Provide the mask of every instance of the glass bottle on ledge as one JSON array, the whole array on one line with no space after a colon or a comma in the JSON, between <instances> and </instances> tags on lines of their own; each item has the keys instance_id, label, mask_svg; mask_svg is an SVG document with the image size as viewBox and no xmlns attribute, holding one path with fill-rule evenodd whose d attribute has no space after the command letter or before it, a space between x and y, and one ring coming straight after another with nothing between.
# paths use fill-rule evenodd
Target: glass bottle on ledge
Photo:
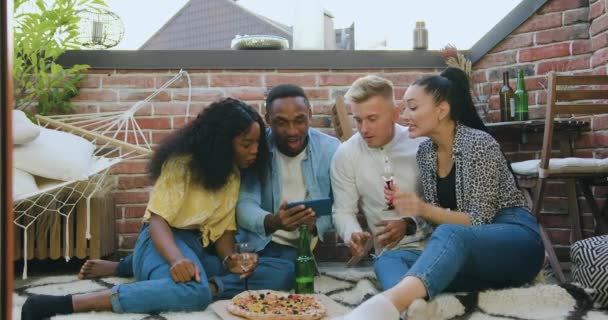
<instances>
[{"instance_id":1,"label":"glass bottle on ledge","mask_svg":"<svg viewBox=\"0 0 608 320\"><path fill-rule=\"evenodd\" d=\"M500 121L504 122L508 121L512 121L515 117L515 102L514 93L513 89L509 86L509 72L505 71L503 74L503 85L500 90L499 94L500 98Z\"/></svg>"},{"instance_id":2,"label":"glass bottle on ledge","mask_svg":"<svg viewBox=\"0 0 608 320\"><path fill-rule=\"evenodd\" d=\"M307 225L303 224L299 226L298 255L295 262L295 276L296 280L295 289L295 294L310 294L314 293L314 286L315 264L311 251L311 237Z\"/></svg>"},{"instance_id":3,"label":"glass bottle on ledge","mask_svg":"<svg viewBox=\"0 0 608 320\"><path fill-rule=\"evenodd\" d=\"M515 121L525 121L529 119L528 106L528 93L525 87L524 74L523 70L518 70L517 88L515 92Z\"/></svg>"}]
</instances>

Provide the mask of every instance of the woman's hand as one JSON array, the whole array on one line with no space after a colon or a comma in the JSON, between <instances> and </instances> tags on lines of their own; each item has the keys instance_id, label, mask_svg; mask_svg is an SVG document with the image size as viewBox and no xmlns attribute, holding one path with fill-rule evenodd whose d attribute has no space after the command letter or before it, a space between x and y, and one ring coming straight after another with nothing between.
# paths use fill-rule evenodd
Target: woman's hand
<instances>
[{"instance_id":1,"label":"woman's hand","mask_svg":"<svg viewBox=\"0 0 608 320\"><path fill-rule=\"evenodd\" d=\"M226 259L224 263L224 267L231 272L236 274L240 274L240 278L243 279L249 277L253 272L257 266L259 258L256 253L233 253Z\"/></svg>"},{"instance_id":2,"label":"woman's hand","mask_svg":"<svg viewBox=\"0 0 608 320\"><path fill-rule=\"evenodd\" d=\"M191 260L184 258L176 261L172 264L170 270L170 274L173 280L177 283L191 281L194 277L194 280L200 283L200 272L195 264Z\"/></svg>"},{"instance_id":3,"label":"woman's hand","mask_svg":"<svg viewBox=\"0 0 608 320\"><path fill-rule=\"evenodd\" d=\"M423 217L427 208L427 204L418 197L415 193L409 192L401 192L397 186L393 185L392 188L385 187L384 191L385 195L385 199L387 202L392 202L396 210L401 216L414 217L418 216Z\"/></svg>"}]
</instances>

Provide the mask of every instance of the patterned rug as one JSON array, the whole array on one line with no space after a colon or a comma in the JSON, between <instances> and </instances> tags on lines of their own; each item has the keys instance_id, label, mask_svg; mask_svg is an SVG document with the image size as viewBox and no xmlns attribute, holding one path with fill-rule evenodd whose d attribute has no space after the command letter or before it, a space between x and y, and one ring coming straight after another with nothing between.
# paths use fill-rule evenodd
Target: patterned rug
<instances>
[{"instance_id":1,"label":"patterned rug","mask_svg":"<svg viewBox=\"0 0 608 320\"><path fill-rule=\"evenodd\" d=\"M411 307L409 320L441 320L456 319L485 320L506 319L525 320L529 319L608 320L608 312L592 309L588 292L572 285L561 286L547 284L523 288L510 289L464 294L447 294L441 295L431 302L418 301ZM315 289L343 305L352 308L380 291L371 267L344 269L342 264L321 265L321 274L315 281ZM75 275L30 278L26 281L16 280L13 301L13 319L20 319L20 308L28 295L35 294L72 294L96 291L110 288L117 284L130 282L132 279L118 278L107 278L96 280L78 280ZM177 312L156 315L142 314L115 314L110 312L90 313L55 317L54 319L76 320L81 319L102 320L109 319L140 320L219 319L212 310L207 310L202 312L183 313Z\"/></svg>"}]
</instances>

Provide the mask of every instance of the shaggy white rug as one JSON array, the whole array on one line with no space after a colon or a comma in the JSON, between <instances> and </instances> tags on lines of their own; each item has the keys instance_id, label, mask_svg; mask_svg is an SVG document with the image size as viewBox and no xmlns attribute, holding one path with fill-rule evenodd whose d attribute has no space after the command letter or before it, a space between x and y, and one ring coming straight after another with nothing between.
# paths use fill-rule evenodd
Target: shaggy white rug
<instances>
[{"instance_id":1,"label":"shaggy white rug","mask_svg":"<svg viewBox=\"0 0 608 320\"><path fill-rule=\"evenodd\" d=\"M481 320L509 319L522 320L560 319L569 320L608 320L608 312L592 309L591 301L587 292L573 285L560 286L556 285L537 285L531 287L499 290L465 294L442 294L429 303L420 300L411 306L409 320L439 320L458 319ZM315 289L343 305L351 308L379 292L377 281L371 268L360 268L344 269L342 264L321 265L321 275L315 281ZM19 319L21 307L28 295L35 294L72 294L88 292L110 288L114 285L131 281L131 279L117 278L109 278L79 281L75 276L48 276L50 277L33 278L26 281L16 281L13 299L13 319ZM75 320L79 319L102 320L108 319L141 320L158 320L219 319L212 310L199 312L185 313L163 313L158 315L140 314L116 314L108 312L80 314L54 317L54 319Z\"/></svg>"}]
</instances>

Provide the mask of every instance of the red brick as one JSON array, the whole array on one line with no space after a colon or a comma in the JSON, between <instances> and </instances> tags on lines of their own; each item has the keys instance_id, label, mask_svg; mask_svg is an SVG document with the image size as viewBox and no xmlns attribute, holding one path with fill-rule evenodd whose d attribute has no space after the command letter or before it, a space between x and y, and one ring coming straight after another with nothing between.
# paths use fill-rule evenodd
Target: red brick
<instances>
[{"instance_id":1,"label":"red brick","mask_svg":"<svg viewBox=\"0 0 608 320\"><path fill-rule=\"evenodd\" d=\"M265 90L261 88L229 88L225 89L226 94L227 96L243 100L264 100L265 96L264 94Z\"/></svg>"},{"instance_id":2,"label":"red brick","mask_svg":"<svg viewBox=\"0 0 608 320\"><path fill-rule=\"evenodd\" d=\"M113 195L115 204L147 203L149 196L149 191L121 191L119 192L114 192Z\"/></svg>"},{"instance_id":3,"label":"red brick","mask_svg":"<svg viewBox=\"0 0 608 320\"><path fill-rule=\"evenodd\" d=\"M590 53L592 51L591 47L591 43L589 40L585 39L586 40L576 40L571 42L571 54L574 55L578 55Z\"/></svg>"},{"instance_id":4,"label":"red brick","mask_svg":"<svg viewBox=\"0 0 608 320\"><path fill-rule=\"evenodd\" d=\"M474 83L480 83L489 81L487 79L485 70L476 70L474 71L473 71L471 79L473 82Z\"/></svg>"},{"instance_id":5,"label":"red brick","mask_svg":"<svg viewBox=\"0 0 608 320\"><path fill-rule=\"evenodd\" d=\"M124 217L124 207L122 206L115 206L114 211L116 220L125 218Z\"/></svg>"},{"instance_id":6,"label":"red brick","mask_svg":"<svg viewBox=\"0 0 608 320\"><path fill-rule=\"evenodd\" d=\"M323 74L319 76L319 86L349 86L357 79L364 75L360 74Z\"/></svg>"},{"instance_id":7,"label":"red brick","mask_svg":"<svg viewBox=\"0 0 608 320\"><path fill-rule=\"evenodd\" d=\"M591 20L595 19L600 16L605 12L605 3L603 0L601 1L597 1L594 3L590 5L589 15L589 19Z\"/></svg>"},{"instance_id":8,"label":"red brick","mask_svg":"<svg viewBox=\"0 0 608 320\"><path fill-rule=\"evenodd\" d=\"M547 92L545 91L537 91L536 94L536 104L543 104L543 105L547 103Z\"/></svg>"},{"instance_id":9,"label":"red brick","mask_svg":"<svg viewBox=\"0 0 608 320\"><path fill-rule=\"evenodd\" d=\"M120 90L119 95L120 101L141 101L147 99L154 91L140 90ZM162 91L157 94L154 97L151 101L170 101L171 96L169 91Z\"/></svg>"},{"instance_id":10,"label":"red brick","mask_svg":"<svg viewBox=\"0 0 608 320\"><path fill-rule=\"evenodd\" d=\"M578 149L590 148L607 147L608 145L608 131L598 131L594 132L586 133L581 134L575 142L575 147Z\"/></svg>"},{"instance_id":11,"label":"red brick","mask_svg":"<svg viewBox=\"0 0 608 320\"><path fill-rule=\"evenodd\" d=\"M537 32L536 37L536 44L539 45L545 44L565 41L579 39L589 39L589 24L578 24L555 29Z\"/></svg>"},{"instance_id":12,"label":"red brick","mask_svg":"<svg viewBox=\"0 0 608 320\"><path fill-rule=\"evenodd\" d=\"M528 91L541 90L545 90L546 88L547 82L547 78L544 76L530 76L525 78L525 86ZM513 82L511 86L515 91L516 87L516 80L510 81Z\"/></svg>"},{"instance_id":13,"label":"red brick","mask_svg":"<svg viewBox=\"0 0 608 320\"><path fill-rule=\"evenodd\" d=\"M568 25L581 23L585 23L589 22L589 8L587 7L582 7L584 8L579 8L577 9L564 12L564 25Z\"/></svg>"},{"instance_id":14,"label":"red brick","mask_svg":"<svg viewBox=\"0 0 608 320\"><path fill-rule=\"evenodd\" d=\"M397 102L401 102L405 93L405 91L408 89L405 87L395 87L394 90L394 98Z\"/></svg>"},{"instance_id":15,"label":"red brick","mask_svg":"<svg viewBox=\"0 0 608 320\"><path fill-rule=\"evenodd\" d=\"M137 133L133 131L129 131L128 135L125 131L122 131L117 133L114 131L107 132L109 136L110 134L112 138L113 137L117 140L121 141L125 141L125 136L127 142L133 144L138 144L141 146L145 145L144 141L144 137L149 143L150 139L150 136L149 131L145 130L141 133Z\"/></svg>"},{"instance_id":16,"label":"red brick","mask_svg":"<svg viewBox=\"0 0 608 320\"><path fill-rule=\"evenodd\" d=\"M118 239L118 246L120 250L132 250L135 246L138 236L137 234L119 234Z\"/></svg>"},{"instance_id":17,"label":"red brick","mask_svg":"<svg viewBox=\"0 0 608 320\"><path fill-rule=\"evenodd\" d=\"M541 14L553 12L559 12L588 6L588 0L551 0L546 3L539 11Z\"/></svg>"},{"instance_id":18,"label":"red brick","mask_svg":"<svg viewBox=\"0 0 608 320\"><path fill-rule=\"evenodd\" d=\"M310 100L328 100L329 98L329 90L327 89L305 89L305 93Z\"/></svg>"},{"instance_id":19,"label":"red brick","mask_svg":"<svg viewBox=\"0 0 608 320\"><path fill-rule=\"evenodd\" d=\"M120 220L116 221L116 232L121 234L128 233L137 233L140 231L142 223L143 223L141 219L126 219L124 220Z\"/></svg>"},{"instance_id":20,"label":"red brick","mask_svg":"<svg viewBox=\"0 0 608 320\"><path fill-rule=\"evenodd\" d=\"M102 78L102 87L107 88L154 88L155 86L154 77L149 76L145 75L113 75L106 77Z\"/></svg>"},{"instance_id":21,"label":"red brick","mask_svg":"<svg viewBox=\"0 0 608 320\"><path fill-rule=\"evenodd\" d=\"M608 15L605 14L592 21L591 25L589 29L589 33L591 36L595 36L601 32L608 30Z\"/></svg>"},{"instance_id":22,"label":"red brick","mask_svg":"<svg viewBox=\"0 0 608 320\"><path fill-rule=\"evenodd\" d=\"M152 131L151 133L152 137L150 142L153 144L157 144L161 143L169 136L173 133L173 130L165 130L159 131L161 130L157 131ZM174 128L180 128L183 124L183 122L178 123L178 120L177 122L175 118L174 121Z\"/></svg>"},{"instance_id":23,"label":"red brick","mask_svg":"<svg viewBox=\"0 0 608 320\"><path fill-rule=\"evenodd\" d=\"M530 48L531 49L524 49L520 50L519 55L519 62L528 62L553 58L560 57L568 56L570 52L570 43L561 43L547 46Z\"/></svg>"},{"instance_id":24,"label":"red brick","mask_svg":"<svg viewBox=\"0 0 608 320\"><path fill-rule=\"evenodd\" d=\"M220 99L224 96L223 92L217 89L194 89L193 87L191 94L191 101L216 101ZM173 91L173 101L188 101L188 90L180 90L182 89Z\"/></svg>"},{"instance_id":25,"label":"red brick","mask_svg":"<svg viewBox=\"0 0 608 320\"><path fill-rule=\"evenodd\" d=\"M529 19L521 26L514 31L514 34L521 33L550 29L562 26L562 13L554 13L552 14L540 15L536 15Z\"/></svg>"},{"instance_id":26,"label":"red brick","mask_svg":"<svg viewBox=\"0 0 608 320\"><path fill-rule=\"evenodd\" d=\"M567 71L587 69L591 66L588 57L581 57L579 58L570 58L550 61L539 63L537 67L537 74L542 75L546 74L550 71L556 71L560 72L563 71Z\"/></svg>"},{"instance_id":27,"label":"red brick","mask_svg":"<svg viewBox=\"0 0 608 320\"><path fill-rule=\"evenodd\" d=\"M592 122L592 130L596 131L597 130L603 130L608 129L608 115L598 115L593 117Z\"/></svg>"},{"instance_id":28,"label":"red brick","mask_svg":"<svg viewBox=\"0 0 608 320\"><path fill-rule=\"evenodd\" d=\"M593 53L592 57L591 58L591 63L592 67L594 67L605 64L608 62L608 48L603 48Z\"/></svg>"},{"instance_id":29,"label":"red brick","mask_svg":"<svg viewBox=\"0 0 608 320\"><path fill-rule=\"evenodd\" d=\"M136 176L130 175L125 175L123 176L119 176L117 189L139 189L151 186L153 183L151 179L150 179L148 175L140 175Z\"/></svg>"},{"instance_id":30,"label":"red brick","mask_svg":"<svg viewBox=\"0 0 608 320\"><path fill-rule=\"evenodd\" d=\"M79 88L100 88L101 84L101 76L97 75L87 74L85 78L78 85Z\"/></svg>"},{"instance_id":31,"label":"red brick","mask_svg":"<svg viewBox=\"0 0 608 320\"><path fill-rule=\"evenodd\" d=\"M158 116L175 115L186 115L187 104L183 102L174 102L164 103L160 102L158 103L154 103L154 115Z\"/></svg>"},{"instance_id":32,"label":"red brick","mask_svg":"<svg viewBox=\"0 0 608 320\"><path fill-rule=\"evenodd\" d=\"M146 206L127 206L129 207L124 207L124 214L125 218L129 219L132 218L140 218L144 216L145 212Z\"/></svg>"},{"instance_id":33,"label":"red brick","mask_svg":"<svg viewBox=\"0 0 608 320\"><path fill-rule=\"evenodd\" d=\"M532 119L544 119L546 115L546 107L541 105L540 106L532 107L529 108L529 117Z\"/></svg>"},{"instance_id":34,"label":"red brick","mask_svg":"<svg viewBox=\"0 0 608 320\"><path fill-rule=\"evenodd\" d=\"M603 48L608 47L608 33L603 33L596 36L591 39L591 49L592 51L596 51Z\"/></svg>"},{"instance_id":35,"label":"red brick","mask_svg":"<svg viewBox=\"0 0 608 320\"><path fill-rule=\"evenodd\" d=\"M200 74L194 74L190 73L190 82L192 87L208 87L208 76L206 73ZM171 84L168 88L188 88L188 80L184 75ZM170 80L175 76L156 76L155 79L155 84L156 88L159 88L166 84Z\"/></svg>"},{"instance_id":36,"label":"red brick","mask_svg":"<svg viewBox=\"0 0 608 320\"><path fill-rule=\"evenodd\" d=\"M378 75L392 82L394 86L401 86L406 87L416 80L425 75L418 72L397 72L395 73L388 73L380 74Z\"/></svg>"},{"instance_id":37,"label":"red brick","mask_svg":"<svg viewBox=\"0 0 608 320\"><path fill-rule=\"evenodd\" d=\"M146 160L134 160L132 161L124 161L114 165L110 169L111 174L130 174L147 173L147 169L148 161Z\"/></svg>"},{"instance_id":38,"label":"red brick","mask_svg":"<svg viewBox=\"0 0 608 320\"><path fill-rule=\"evenodd\" d=\"M84 101L105 102L114 102L118 100L118 93L113 90L108 90L86 89L87 88L80 90L80 94L72 98L72 101Z\"/></svg>"},{"instance_id":39,"label":"red brick","mask_svg":"<svg viewBox=\"0 0 608 320\"><path fill-rule=\"evenodd\" d=\"M118 111L122 112L127 110L134 106L134 103L130 103L124 102L126 103L105 103L99 104L99 112L114 112ZM135 114L135 116L150 116L152 111L152 104L148 103L138 107L139 108Z\"/></svg>"},{"instance_id":40,"label":"red brick","mask_svg":"<svg viewBox=\"0 0 608 320\"><path fill-rule=\"evenodd\" d=\"M508 52L503 52L491 54L488 54L484 56L475 64L475 68L479 69L483 69L498 66L511 65L516 63L517 51L506 51Z\"/></svg>"},{"instance_id":41,"label":"red brick","mask_svg":"<svg viewBox=\"0 0 608 320\"><path fill-rule=\"evenodd\" d=\"M494 53L507 50L532 46L533 44L533 36L532 32L527 34L521 34L508 36L508 37L497 45L491 52Z\"/></svg>"},{"instance_id":42,"label":"red brick","mask_svg":"<svg viewBox=\"0 0 608 320\"><path fill-rule=\"evenodd\" d=\"M81 114L86 113L98 113L99 109L98 105L87 103L74 103L73 106L73 113L77 113Z\"/></svg>"},{"instance_id":43,"label":"red brick","mask_svg":"<svg viewBox=\"0 0 608 320\"><path fill-rule=\"evenodd\" d=\"M303 87L312 87L317 86L317 75L313 74L295 75L291 74L265 74L265 85L268 87L273 87L282 84L292 84L297 85Z\"/></svg>"},{"instance_id":44,"label":"red brick","mask_svg":"<svg viewBox=\"0 0 608 320\"><path fill-rule=\"evenodd\" d=\"M242 74L210 74L210 87L256 87L262 84L260 75Z\"/></svg>"},{"instance_id":45,"label":"red brick","mask_svg":"<svg viewBox=\"0 0 608 320\"><path fill-rule=\"evenodd\" d=\"M171 129L171 119L168 117L156 117L154 118L137 118L136 121L138 125L139 125L141 129Z\"/></svg>"}]
</instances>

